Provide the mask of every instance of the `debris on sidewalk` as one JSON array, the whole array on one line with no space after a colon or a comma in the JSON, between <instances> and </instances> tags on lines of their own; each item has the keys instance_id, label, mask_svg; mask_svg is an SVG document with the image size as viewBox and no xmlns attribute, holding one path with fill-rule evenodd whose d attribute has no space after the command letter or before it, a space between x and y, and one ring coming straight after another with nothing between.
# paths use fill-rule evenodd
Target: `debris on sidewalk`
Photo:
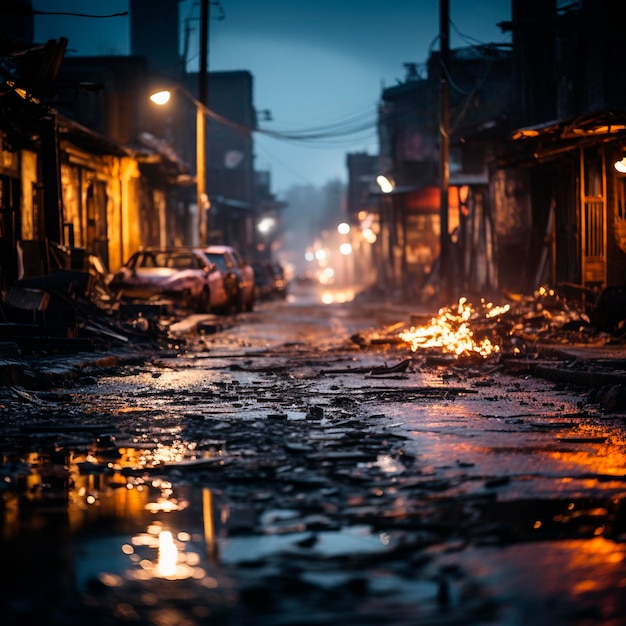
<instances>
[{"instance_id":1,"label":"debris on sidewalk","mask_svg":"<svg viewBox=\"0 0 626 626\"><path fill-rule=\"evenodd\" d=\"M322 374L341 374L345 373L352 374L382 375L394 373L405 373L412 361L411 357L400 362L390 366L380 366L345 368L323 369L319 372Z\"/></svg>"}]
</instances>

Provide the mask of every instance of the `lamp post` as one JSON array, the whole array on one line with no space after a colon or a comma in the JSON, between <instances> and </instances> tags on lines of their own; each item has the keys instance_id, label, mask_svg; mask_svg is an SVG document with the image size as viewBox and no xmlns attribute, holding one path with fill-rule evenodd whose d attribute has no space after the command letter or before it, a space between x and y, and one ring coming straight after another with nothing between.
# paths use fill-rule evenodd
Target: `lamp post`
<instances>
[{"instance_id":1,"label":"lamp post","mask_svg":"<svg viewBox=\"0 0 626 626\"><path fill-rule=\"evenodd\" d=\"M206 189L206 122L205 117L209 109L183 87L178 85L171 89L161 90L150 95L150 100L160 106L167 104L171 98L172 91L179 91L193 103L196 109L196 193L198 228L198 242L200 246L206 245L208 229L208 210L210 206Z\"/></svg>"}]
</instances>

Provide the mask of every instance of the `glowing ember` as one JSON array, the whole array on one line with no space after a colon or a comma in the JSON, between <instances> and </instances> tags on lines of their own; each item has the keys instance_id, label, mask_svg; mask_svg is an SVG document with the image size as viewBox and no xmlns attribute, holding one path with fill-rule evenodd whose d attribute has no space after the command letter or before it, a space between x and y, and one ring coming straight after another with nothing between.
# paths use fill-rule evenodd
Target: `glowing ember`
<instances>
[{"instance_id":1,"label":"glowing ember","mask_svg":"<svg viewBox=\"0 0 626 626\"><path fill-rule=\"evenodd\" d=\"M490 340L486 338L479 341L475 339L469 323L471 319L475 319L479 315L465 297L459 299L458 307L440 309L438 316L432 319L430 325L421 327L412 327L407 331L400 333L400 338L410 344L411 350L415 352L422 348L441 348L444 352L448 352L458 356L476 354L485 358L499 351L499 346L492 344ZM482 302L483 313L484 318L493 318L508 312L509 305L497 307L490 303Z\"/></svg>"}]
</instances>

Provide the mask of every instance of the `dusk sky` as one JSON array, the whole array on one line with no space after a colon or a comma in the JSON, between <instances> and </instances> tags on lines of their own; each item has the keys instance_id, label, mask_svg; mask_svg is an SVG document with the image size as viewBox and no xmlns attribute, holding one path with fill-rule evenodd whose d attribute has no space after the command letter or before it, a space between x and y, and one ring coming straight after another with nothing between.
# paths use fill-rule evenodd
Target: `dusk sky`
<instances>
[{"instance_id":1,"label":"dusk sky","mask_svg":"<svg viewBox=\"0 0 626 626\"><path fill-rule=\"evenodd\" d=\"M219 21L220 7L212 0L209 42L209 71L248 70L254 77L254 106L259 111L270 110L273 121L259 120L260 127L280 131L299 131L331 126L336 137L306 143L280 140L257 133L255 138L256 168L271 171L273 191L278 194L293 185L307 184L322 185L332 179L347 180L345 161L347 151L377 154L376 111L382 90L405 78L405 63L425 64L431 49L438 49L439 0L391 0L387 2L326 0L221 0L224 18ZM67 16L35 16L35 39L40 42L62 36L69 37L68 55L129 54L128 17L97 19ZM510 19L510 0L450 0L451 48L482 43L503 43L512 41L509 33L503 33L496 24ZM110 15L128 10L128 0L33 0L34 10ZM197 0L185 0L180 3L180 19L188 18L193 32L189 50L198 50L197 37L199 6ZM190 70L197 71L198 57L190 55ZM364 129L354 134L344 134L357 128Z\"/></svg>"}]
</instances>

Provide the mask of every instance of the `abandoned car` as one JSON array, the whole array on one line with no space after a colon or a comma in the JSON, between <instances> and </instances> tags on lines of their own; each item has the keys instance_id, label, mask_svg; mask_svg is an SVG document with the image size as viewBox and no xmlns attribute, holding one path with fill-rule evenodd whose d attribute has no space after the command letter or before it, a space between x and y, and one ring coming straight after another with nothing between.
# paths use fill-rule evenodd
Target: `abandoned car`
<instances>
[{"instance_id":1,"label":"abandoned car","mask_svg":"<svg viewBox=\"0 0 626 626\"><path fill-rule=\"evenodd\" d=\"M199 249L167 248L154 249L150 248L135 252L120 269L113 274L109 282L109 287L120 300L152 302L160 300L167 300L179 307L199 313L207 313L226 307L228 299L222 274L217 265L209 260Z\"/></svg>"}]
</instances>

